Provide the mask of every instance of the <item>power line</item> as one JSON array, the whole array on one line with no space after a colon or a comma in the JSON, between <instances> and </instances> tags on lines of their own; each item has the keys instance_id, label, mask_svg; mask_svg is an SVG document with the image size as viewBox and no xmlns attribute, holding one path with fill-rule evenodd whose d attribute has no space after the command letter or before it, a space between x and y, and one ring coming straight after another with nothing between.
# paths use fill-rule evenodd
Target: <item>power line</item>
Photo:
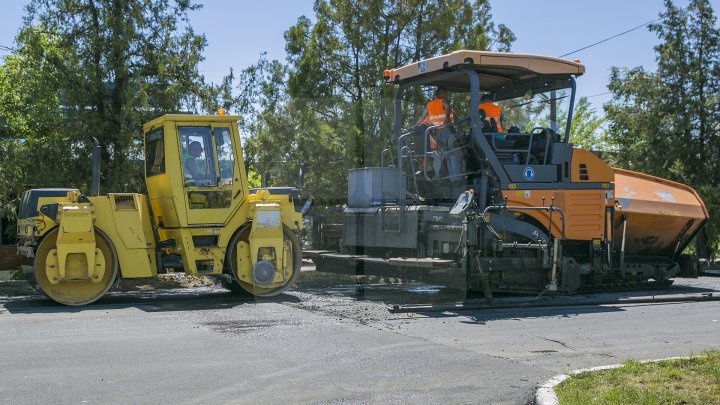
<instances>
[{"instance_id":1,"label":"power line","mask_svg":"<svg viewBox=\"0 0 720 405\"><path fill-rule=\"evenodd\" d=\"M661 17L648 22L617 34L594 43L578 49L559 56L559 59L581 51L595 46L611 40L639 29L663 19L663 17Z\"/></svg>"},{"instance_id":2,"label":"power line","mask_svg":"<svg viewBox=\"0 0 720 405\"><path fill-rule=\"evenodd\" d=\"M656 22L660 21L666 17L660 17L658 18L627 30L620 33L604 39L594 43L578 49L559 56L559 59L581 51L606 42L644 27ZM681 12L689 10L690 6L677 10Z\"/></svg>"},{"instance_id":3,"label":"power line","mask_svg":"<svg viewBox=\"0 0 720 405\"><path fill-rule=\"evenodd\" d=\"M607 92L600 93L588 96L584 96L587 98L592 98L601 96L606 95L612 93L611 91L607 91Z\"/></svg>"}]
</instances>

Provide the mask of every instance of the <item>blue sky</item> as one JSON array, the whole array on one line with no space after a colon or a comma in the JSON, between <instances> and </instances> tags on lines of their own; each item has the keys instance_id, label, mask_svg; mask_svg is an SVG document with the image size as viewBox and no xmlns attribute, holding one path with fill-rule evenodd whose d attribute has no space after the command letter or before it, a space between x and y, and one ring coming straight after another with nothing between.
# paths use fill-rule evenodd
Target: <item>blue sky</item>
<instances>
[{"instance_id":1,"label":"blue sky","mask_svg":"<svg viewBox=\"0 0 720 405\"><path fill-rule=\"evenodd\" d=\"M663 0L605 0L601 1L555 0L491 0L494 22L507 24L518 37L512 51L558 56L655 19L663 8ZM205 33L208 43L201 69L209 80L217 81L232 68L239 70L255 62L263 51L271 58L284 59L284 31L302 15L313 16L313 0L266 0L261 2L220 0L205 0L203 9L190 13L191 24L197 32ZM657 42L656 36L644 27L629 34L570 56L567 59L579 59L586 65L587 73L578 80L579 95L589 97L599 111L610 95L594 96L605 92L610 66L644 66L651 70L655 68L655 56L652 48ZM22 22L23 10L26 0L0 0L2 11L0 18L0 45L10 46ZM712 0L715 13L720 9L720 0ZM688 0L676 0L677 5L685 7Z\"/></svg>"}]
</instances>

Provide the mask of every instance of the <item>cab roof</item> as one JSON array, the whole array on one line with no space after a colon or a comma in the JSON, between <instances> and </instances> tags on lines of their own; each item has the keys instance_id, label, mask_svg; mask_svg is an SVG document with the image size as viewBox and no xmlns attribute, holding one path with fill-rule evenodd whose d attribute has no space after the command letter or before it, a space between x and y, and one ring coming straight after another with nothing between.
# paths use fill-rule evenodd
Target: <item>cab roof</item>
<instances>
[{"instance_id":1,"label":"cab roof","mask_svg":"<svg viewBox=\"0 0 720 405\"><path fill-rule=\"evenodd\" d=\"M205 124L216 123L233 123L241 120L241 116L233 115L203 115L181 114L165 114L143 125L143 131L146 132L150 129L159 125L167 121L182 122L186 122L200 124L207 123Z\"/></svg>"},{"instance_id":2,"label":"cab roof","mask_svg":"<svg viewBox=\"0 0 720 405\"><path fill-rule=\"evenodd\" d=\"M468 50L460 50L451 53L413 63L408 65L384 71L383 76L387 82L398 84L409 84L415 82L428 85L443 86L452 91L469 91L469 81L467 75L458 75L452 78L440 77L444 72L468 69L474 70L478 74L480 81L480 90L489 91L506 87L547 81L549 79L558 79L569 78L582 75L585 71L585 67L580 63L557 58L538 55ZM439 76L437 81L432 80L434 76Z\"/></svg>"}]
</instances>

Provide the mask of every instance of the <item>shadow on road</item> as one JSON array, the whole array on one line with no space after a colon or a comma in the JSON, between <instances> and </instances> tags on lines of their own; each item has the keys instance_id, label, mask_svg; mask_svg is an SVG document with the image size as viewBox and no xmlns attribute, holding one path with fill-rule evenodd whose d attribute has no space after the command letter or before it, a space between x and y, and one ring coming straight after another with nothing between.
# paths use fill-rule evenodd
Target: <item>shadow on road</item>
<instances>
[{"instance_id":1,"label":"shadow on road","mask_svg":"<svg viewBox=\"0 0 720 405\"><path fill-rule=\"evenodd\" d=\"M431 317L462 316L469 318L471 323L482 323L489 320L521 318L539 316L575 316L589 313L623 311L619 300L651 298L667 301L678 295L711 295L720 296L720 284L713 278L652 290L606 292L591 294L578 294L569 296L496 294L494 298L495 307L488 306L482 293L473 292L460 288L453 288L416 282L401 282L395 278L339 275L310 271L302 273L290 292L271 298L256 298L236 295L221 287L204 287L117 292L111 292L93 304L79 307L62 306L38 294L13 297L0 297L0 313L5 312L16 314L37 313L77 313L96 310L134 308L147 312L194 311L224 309L240 306L267 303L296 304L317 297L327 301L326 305L335 306L340 303L333 300L338 298L344 301L342 305L347 306L348 301L376 302L387 306L395 312L412 312Z\"/></svg>"},{"instance_id":2,"label":"shadow on road","mask_svg":"<svg viewBox=\"0 0 720 405\"><path fill-rule=\"evenodd\" d=\"M372 279L360 280L351 284L346 280L334 280L339 282L333 283L329 281L333 277L328 277L328 281L320 288L316 286L303 286L294 290L315 295L328 296L344 296L359 300L378 301L390 305L435 305L465 303L479 303L486 302L481 292L424 283L387 281ZM553 295L549 293L537 294L522 294L494 293L495 304L517 304L533 302L562 303L566 301L628 299L644 297L664 297L682 294L697 294L720 293L720 289L683 285L644 290L628 291L607 291L567 295Z\"/></svg>"},{"instance_id":3,"label":"shadow on road","mask_svg":"<svg viewBox=\"0 0 720 405\"><path fill-rule=\"evenodd\" d=\"M602 313L624 312L623 307L613 306L594 306L558 307L548 307L517 309L483 310L462 311L457 314L468 318L460 323L485 325L488 322L499 320L515 320L519 321L523 319L534 318L571 318L583 315Z\"/></svg>"},{"instance_id":4,"label":"shadow on road","mask_svg":"<svg viewBox=\"0 0 720 405\"><path fill-rule=\"evenodd\" d=\"M568 295L553 295L549 293L529 295L494 294L494 306L489 306L482 293L416 282L404 282L391 278L310 273L304 283L298 283L296 291L327 298L340 298L345 302L340 305L347 308L348 302L376 302L384 305L397 316L403 313L412 313L430 318L459 317L465 318L464 323L473 324L483 324L489 321L545 317L574 317L590 314L623 312L626 305L670 305L679 302L714 300L720 295L720 283L715 283L710 280L684 280L675 285L635 291L609 291ZM339 309L333 310L326 305L324 311L333 313L337 312L352 317L352 312Z\"/></svg>"},{"instance_id":5,"label":"shadow on road","mask_svg":"<svg viewBox=\"0 0 720 405\"><path fill-rule=\"evenodd\" d=\"M193 288L186 289L143 291L121 292L111 292L94 303L78 307L61 305L41 295L36 295L2 299L0 303L4 309L13 314L48 313L79 313L85 311L94 311L108 309L116 309L135 308L147 312L189 311L223 309L244 305L251 305L263 303L291 303L301 301L293 295L283 294L268 298L262 298L239 296L224 289L212 288Z\"/></svg>"}]
</instances>

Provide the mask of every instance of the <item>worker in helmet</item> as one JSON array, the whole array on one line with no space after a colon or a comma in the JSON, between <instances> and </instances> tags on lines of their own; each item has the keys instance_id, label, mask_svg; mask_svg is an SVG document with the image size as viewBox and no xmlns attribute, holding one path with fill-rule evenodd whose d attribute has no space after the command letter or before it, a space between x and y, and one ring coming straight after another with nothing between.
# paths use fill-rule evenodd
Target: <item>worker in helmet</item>
<instances>
[{"instance_id":1,"label":"worker in helmet","mask_svg":"<svg viewBox=\"0 0 720 405\"><path fill-rule=\"evenodd\" d=\"M489 94L483 94L478 108L481 110L481 117L484 117L486 124L485 129L489 128L491 130L483 132L504 132L503 126L505 121L505 118L502 112L501 107L493 103L492 96Z\"/></svg>"},{"instance_id":2,"label":"worker in helmet","mask_svg":"<svg viewBox=\"0 0 720 405\"><path fill-rule=\"evenodd\" d=\"M431 134L430 143L431 149L435 150L434 155L434 161L435 177L439 177L441 162L441 154L445 157L448 165L448 170L451 180L455 180L459 175L461 170L460 165L461 160L459 151L449 151L453 143L454 135L451 128L454 121L454 113L448 101L448 90L442 86L436 89L434 99L428 102L416 125L421 125L444 126L437 129L436 133L437 139L433 139Z\"/></svg>"}]
</instances>

